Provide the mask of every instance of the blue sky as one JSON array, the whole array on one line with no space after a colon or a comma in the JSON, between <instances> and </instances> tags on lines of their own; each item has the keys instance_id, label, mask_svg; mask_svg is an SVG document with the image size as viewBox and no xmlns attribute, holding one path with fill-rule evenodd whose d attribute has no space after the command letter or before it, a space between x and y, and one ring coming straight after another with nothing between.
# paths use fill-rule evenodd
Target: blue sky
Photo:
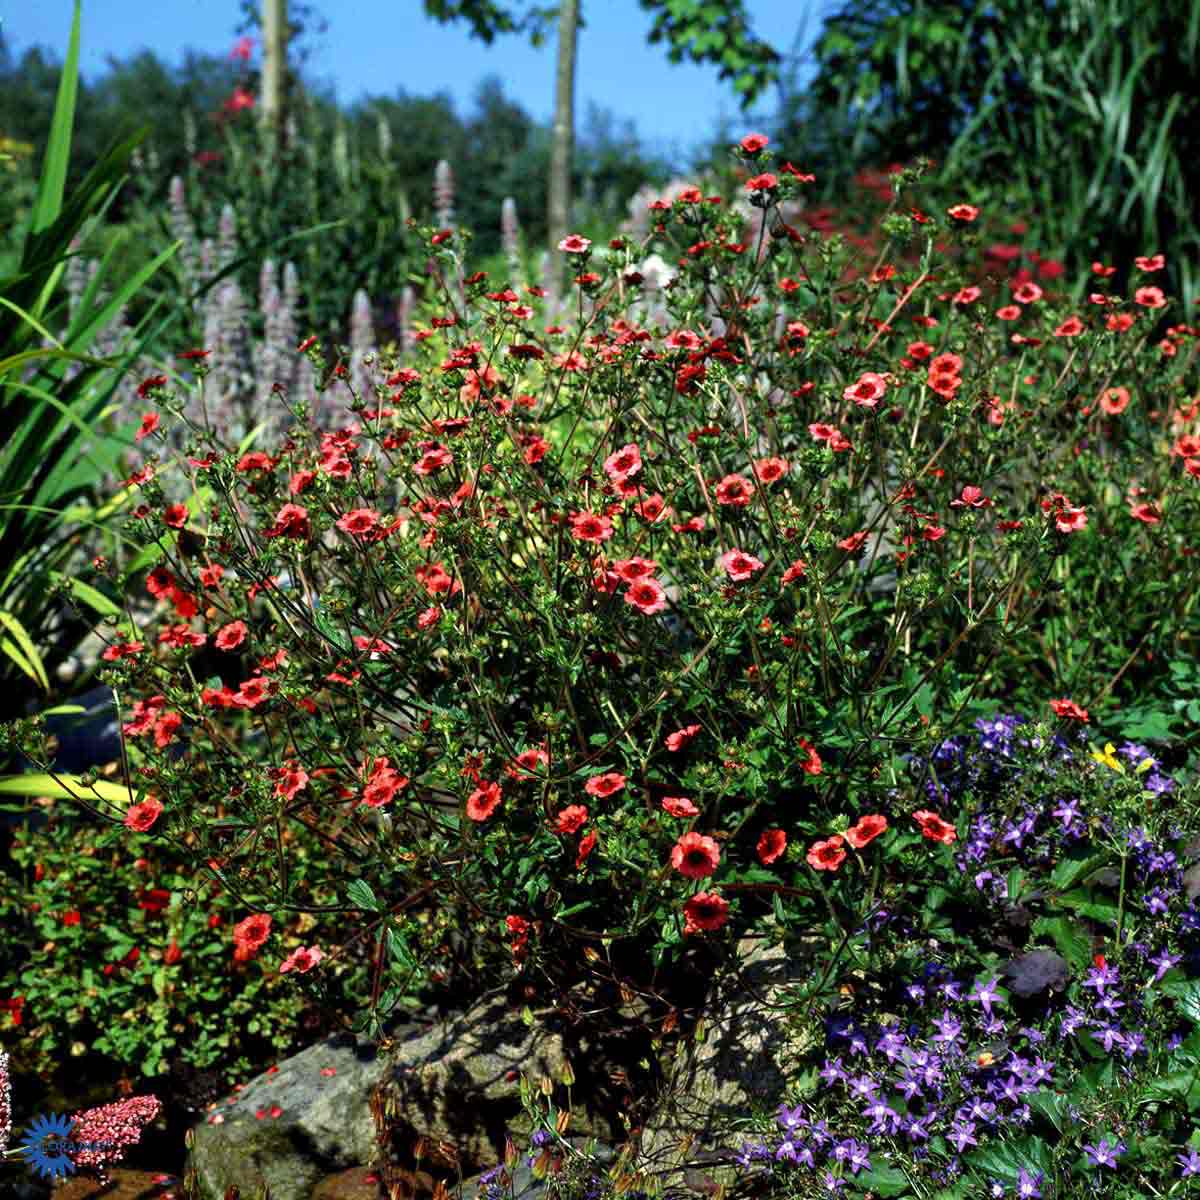
<instances>
[{"instance_id":1,"label":"blue sky","mask_svg":"<svg viewBox=\"0 0 1200 1200\"><path fill-rule=\"evenodd\" d=\"M421 0L316 0L316 9L328 22L327 32L315 41L309 68L316 77L334 84L339 100L351 101L365 94L450 92L461 112L467 109L479 81L488 74L500 75L509 94L537 118L547 119L551 111L554 61L553 39L537 51L516 36L496 40L490 48L469 37L463 26L441 26L425 17ZM663 152L682 152L714 130L724 115L739 132L753 127L753 117L742 117L731 86L718 81L716 67L668 63L661 47L647 44L652 18L633 0L582 0L586 22L579 44L577 111L581 119L591 100L622 118L632 118L646 144ZM83 0L82 60L85 77L102 69L109 56L124 58L148 47L170 63L178 63L185 48L227 54L241 17L239 0ZM37 43L64 51L72 12L72 0L0 0L3 33L16 54ZM756 32L784 52L790 50L804 23L809 37L817 31L824 0L749 0Z\"/></svg>"}]
</instances>

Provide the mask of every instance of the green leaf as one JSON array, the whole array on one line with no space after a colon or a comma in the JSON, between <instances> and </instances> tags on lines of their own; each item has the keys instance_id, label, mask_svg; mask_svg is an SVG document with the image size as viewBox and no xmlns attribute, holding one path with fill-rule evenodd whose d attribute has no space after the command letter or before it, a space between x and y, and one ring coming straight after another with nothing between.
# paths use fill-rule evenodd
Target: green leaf
<instances>
[{"instance_id":1,"label":"green leaf","mask_svg":"<svg viewBox=\"0 0 1200 1200\"><path fill-rule=\"evenodd\" d=\"M80 0L76 0L68 48L60 79L53 117L32 216L31 230L33 234L41 233L54 223L60 214L68 168L78 86L81 12Z\"/></svg>"},{"instance_id":2,"label":"green leaf","mask_svg":"<svg viewBox=\"0 0 1200 1200\"><path fill-rule=\"evenodd\" d=\"M78 799L81 795L89 800L98 797L111 804L124 808L136 802L136 795L124 786L101 780L85 789L77 775L29 773L0 777L0 793L30 796L49 796L62 799Z\"/></svg>"},{"instance_id":3,"label":"green leaf","mask_svg":"<svg viewBox=\"0 0 1200 1200\"><path fill-rule=\"evenodd\" d=\"M894 1166L881 1160L874 1162L870 1170L863 1171L854 1177L855 1188L886 1198L902 1196L910 1190L909 1180L905 1172Z\"/></svg>"},{"instance_id":4,"label":"green leaf","mask_svg":"<svg viewBox=\"0 0 1200 1200\"><path fill-rule=\"evenodd\" d=\"M348 885L346 894L350 902L358 909L373 912L379 911L379 902L373 890L367 882L357 878Z\"/></svg>"},{"instance_id":5,"label":"green leaf","mask_svg":"<svg viewBox=\"0 0 1200 1200\"><path fill-rule=\"evenodd\" d=\"M1160 987L1161 992L1174 998L1179 1008L1193 1023L1200 1024L1200 980L1186 980L1163 983Z\"/></svg>"},{"instance_id":6,"label":"green leaf","mask_svg":"<svg viewBox=\"0 0 1200 1200\"><path fill-rule=\"evenodd\" d=\"M974 1168L988 1175L996 1176L1008 1183L1015 1184L1022 1168L1028 1172L1043 1172L1050 1176L1053 1169L1053 1158L1049 1147L1040 1138L1027 1137L1017 1140L1011 1140L989 1145L966 1156L966 1161Z\"/></svg>"},{"instance_id":7,"label":"green leaf","mask_svg":"<svg viewBox=\"0 0 1200 1200\"><path fill-rule=\"evenodd\" d=\"M1057 950L1075 970L1081 971L1087 968L1091 960L1091 944L1086 932L1081 929L1078 923L1067 917L1039 917L1033 924L1032 931L1035 936L1047 936L1053 941Z\"/></svg>"}]
</instances>

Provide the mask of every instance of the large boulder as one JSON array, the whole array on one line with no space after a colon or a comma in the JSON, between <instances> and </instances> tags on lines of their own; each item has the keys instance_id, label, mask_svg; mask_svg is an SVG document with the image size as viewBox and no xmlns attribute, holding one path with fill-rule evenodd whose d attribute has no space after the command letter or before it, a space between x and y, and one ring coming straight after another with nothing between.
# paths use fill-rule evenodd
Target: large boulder
<instances>
[{"instance_id":1,"label":"large boulder","mask_svg":"<svg viewBox=\"0 0 1200 1200\"><path fill-rule=\"evenodd\" d=\"M740 971L714 988L705 1009L701 1035L683 1042L665 1069L665 1082L651 1115L644 1124L637 1164L639 1170L652 1171L661 1182L708 1190L707 1174L715 1184L732 1178L730 1171L697 1167L723 1157L737 1143L728 1133L734 1120L746 1117L754 1108L773 1108L783 1101L786 1082L800 1056L813 1048L815 1034L799 1034L781 1002L790 986L811 983L812 959L801 947L764 946L755 939L745 939L739 947Z\"/></svg>"},{"instance_id":2,"label":"large boulder","mask_svg":"<svg viewBox=\"0 0 1200 1200\"><path fill-rule=\"evenodd\" d=\"M222 1200L229 1185L237 1185L244 1200L254 1200L266 1185L272 1200L310 1200L319 1181L370 1162L379 1140L372 1110L373 1096L401 1153L407 1153L419 1135L433 1151L448 1152L465 1177L501 1162L507 1133L521 1129L521 1076L535 1087L543 1077L561 1082L568 1061L567 1040L549 1012L527 1014L502 995L483 999L462 1014L422 1027L408 1027L392 1036L385 1056L372 1044L346 1035L316 1044L253 1080L230 1102L217 1108L194 1132L191 1162L203 1200ZM607 1121L580 1107L573 1115L572 1133L610 1138L614 1131ZM574 1096L590 1096L586 1081L581 1078Z\"/></svg>"}]
</instances>

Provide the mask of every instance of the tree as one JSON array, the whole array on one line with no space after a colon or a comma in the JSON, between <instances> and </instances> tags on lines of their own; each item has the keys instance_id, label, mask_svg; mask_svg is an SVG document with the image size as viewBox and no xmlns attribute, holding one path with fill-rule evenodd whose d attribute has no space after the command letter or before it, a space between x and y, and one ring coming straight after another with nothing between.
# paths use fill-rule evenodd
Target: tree
<instances>
[{"instance_id":1,"label":"tree","mask_svg":"<svg viewBox=\"0 0 1200 1200\"><path fill-rule=\"evenodd\" d=\"M500 33L526 33L535 47L544 41L552 18L558 16L558 56L555 89L554 141L548 193L551 254L558 260L557 244L567 231L570 209L572 160L574 143L574 86L577 33L584 25L579 0L565 0L558 6L537 5L524 0L423 0L426 14L441 22L466 21L472 34L489 45ZM642 7L656 16L649 41L668 43L668 60L679 63L684 58L720 66L720 79L731 80L746 108L778 77L779 54L766 42L754 36L744 0L639 0ZM557 281L558 269L551 276Z\"/></svg>"}]
</instances>

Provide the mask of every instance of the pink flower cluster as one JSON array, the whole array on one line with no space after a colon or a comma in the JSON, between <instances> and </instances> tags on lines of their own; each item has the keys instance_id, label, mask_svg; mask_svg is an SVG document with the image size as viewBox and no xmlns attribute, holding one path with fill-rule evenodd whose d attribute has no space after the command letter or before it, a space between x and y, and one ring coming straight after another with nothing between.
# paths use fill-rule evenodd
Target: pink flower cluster
<instances>
[{"instance_id":1,"label":"pink flower cluster","mask_svg":"<svg viewBox=\"0 0 1200 1200\"><path fill-rule=\"evenodd\" d=\"M11 1095L7 1053L0 1049L0 1154L6 1150L11 1130Z\"/></svg>"},{"instance_id":2,"label":"pink flower cluster","mask_svg":"<svg viewBox=\"0 0 1200 1200\"><path fill-rule=\"evenodd\" d=\"M143 1128L158 1116L162 1107L160 1101L152 1096L136 1096L75 1114L72 1138L75 1142L94 1144L102 1148L79 1149L71 1156L78 1167L101 1168L120 1161L124 1156L126 1149L137 1144L140 1139Z\"/></svg>"}]
</instances>

